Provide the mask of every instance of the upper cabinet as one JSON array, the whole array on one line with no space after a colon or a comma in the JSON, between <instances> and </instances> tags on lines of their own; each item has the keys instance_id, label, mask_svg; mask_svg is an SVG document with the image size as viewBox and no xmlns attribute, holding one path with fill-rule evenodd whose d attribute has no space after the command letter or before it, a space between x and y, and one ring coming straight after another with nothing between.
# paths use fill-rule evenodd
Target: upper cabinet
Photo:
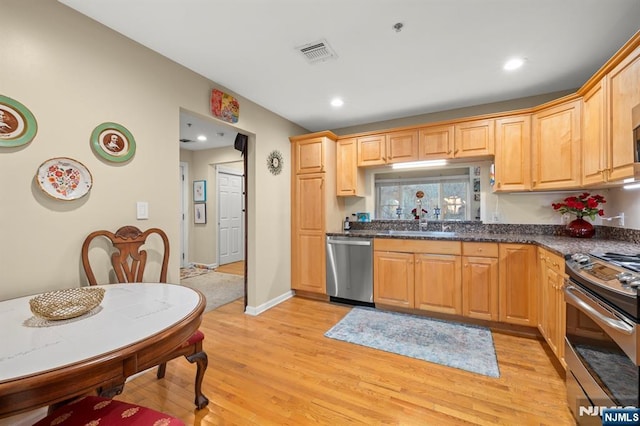
<instances>
[{"instance_id":1,"label":"upper cabinet","mask_svg":"<svg viewBox=\"0 0 640 426\"><path fill-rule=\"evenodd\" d=\"M605 80L601 80L583 96L583 106L582 121L583 125L582 140L582 181L583 185L592 185L606 182L607 176L606 141L605 98Z\"/></svg>"},{"instance_id":2,"label":"upper cabinet","mask_svg":"<svg viewBox=\"0 0 640 426\"><path fill-rule=\"evenodd\" d=\"M477 157L493 155L494 151L495 138L494 133L494 119L487 119L485 120L476 120L456 124L455 129L454 144L455 148L453 153L455 158Z\"/></svg>"},{"instance_id":3,"label":"upper cabinet","mask_svg":"<svg viewBox=\"0 0 640 426\"><path fill-rule=\"evenodd\" d=\"M500 119L496 119L495 181L495 191L526 191L531 189L531 116L527 114Z\"/></svg>"},{"instance_id":4,"label":"upper cabinet","mask_svg":"<svg viewBox=\"0 0 640 426\"><path fill-rule=\"evenodd\" d=\"M449 158L453 158L454 146L454 125L440 125L438 126L432 126L421 128L419 130L419 158L422 160L427 160Z\"/></svg>"},{"instance_id":5,"label":"upper cabinet","mask_svg":"<svg viewBox=\"0 0 640 426\"><path fill-rule=\"evenodd\" d=\"M299 141L293 145L294 149L294 160L296 167L296 174L325 172L325 146L326 142L324 137L317 137L306 140Z\"/></svg>"},{"instance_id":6,"label":"upper cabinet","mask_svg":"<svg viewBox=\"0 0 640 426\"><path fill-rule=\"evenodd\" d=\"M638 47L621 61L612 71L607 74L606 82L609 95L608 128L609 142L608 161L609 181L624 179L633 176L634 149L631 111L636 105L640 105L640 47Z\"/></svg>"},{"instance_id":7,"label":"upper cabinet","mask_svg":"<svg viewBox=\"0 0 640 426\"><path fill-rule=\"evenodd\" d=\"M580 186L581 178L580 136L581 132L581 99L567 102L541 110L533 115L532 148L532 189L537 190L576 188Z\"/></svg>"},{"instance_id":8,"label":"upper cabinet","mask_svg":"<svg viewBox=\"0 0 640 426\"><path fill-rule=\"evenodd\" d=\"M338 140L336 146L336 192L337 196L357 196L361 195L363 184L363 170L358 168L357 163L357 144L356 137Z\"/></svg>"},{"instance_id":9,"label":"upper cabinet","mask_svg":"<svg viewBox=\"0 0 640 426\"><path fill-rule=\"evenodd\" d=\"M418 130L409 130L407 131L400 131L388 133L386 135L386 155L387 163L408 162L418 160Z\"/></svg>"},{"instance_id":10,"label":"upper cabinet","mask_svg":"<svg viewBox=\"0 0 640 426\"><path fill-rule=\"evenodd\" d=\"M370 136L357 138L357 164L359 167L380 165L386 164L386 134L379 134Z\"/></svg>"}]
</instances>

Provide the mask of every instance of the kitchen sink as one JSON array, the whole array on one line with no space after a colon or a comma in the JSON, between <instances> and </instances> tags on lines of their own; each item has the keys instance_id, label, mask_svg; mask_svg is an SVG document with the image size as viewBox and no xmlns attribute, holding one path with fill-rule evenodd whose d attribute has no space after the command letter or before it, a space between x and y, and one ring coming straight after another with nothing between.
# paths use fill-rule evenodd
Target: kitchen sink
<instances>
[{"instance_id":1,"label":"kitchen sink","mask_svg":"<svg viewBox=\"0 0 640 426\"><path fill-rule=\"evenodd\" d=\"M378 235L391 235L398 236L437 237L454 237L458 235L458 233L450 231L418 231L396 230L385 230L378 232Z\"/></svg>"}]
</instances>

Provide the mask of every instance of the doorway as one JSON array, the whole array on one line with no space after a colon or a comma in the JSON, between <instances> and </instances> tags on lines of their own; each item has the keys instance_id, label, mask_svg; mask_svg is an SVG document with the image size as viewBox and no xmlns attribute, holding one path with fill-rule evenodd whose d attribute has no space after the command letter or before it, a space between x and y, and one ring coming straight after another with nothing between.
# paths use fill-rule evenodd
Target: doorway
<instances>
[{"instance_id":1,"label":"doorway","mask_svg":"<svg viewBox=\"0 0 640 426\"><path fill-rule=\"evenodd\" d=\"M243 171L218 165L216 169L217 196L218 214L217 220L218 228L218 265L220 266L244 261L244 210L243 206L244 200L244 184Z\"/></svg>"}]
</instances>

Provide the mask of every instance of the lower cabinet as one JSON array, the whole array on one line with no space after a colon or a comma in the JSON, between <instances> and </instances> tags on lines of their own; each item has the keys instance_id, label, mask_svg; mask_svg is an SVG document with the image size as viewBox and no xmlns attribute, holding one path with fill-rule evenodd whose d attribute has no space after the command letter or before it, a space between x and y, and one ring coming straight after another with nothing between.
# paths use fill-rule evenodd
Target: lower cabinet
<instances>
[{"instance_id":1,"label":"lower cabinet","mask_svg":"<svg viewBox=\"0 0 640 426\"><path fill-rule=\"evenodd\" d=\"M374 243L374 300L376 304L443 313L532 327L538 326L537 264L536 247L528 244L489 243L375 238ZM552 312L560 312L558 307ZM563 335L564 330L557 332Z\"/></svg>"},{"instance_id":2,"label":"lower cabinet","mask_svg":"<svg viewBox=\"0 0 640 426\"><path fill-rule=\"evenodd\" d=\"M415 308L418 309L451 314L462 315L461 260L461 256L457 255L435 254L422 254L415 254Z\"/></svg>"},{"instance_id":3,"label":"lower cabinet","mask_svg":"<svg viewBox=\"0 0 640 426\"><path fill-rule=\"evenodd\" d=\"M498 304L499 300L498 287L498 243L475 243L463 242L462 248L463 252L462 263L462 314L467 317L493 321L498 321Z\"/></svg>"},{"instance_id":4,"label":"lower cabinet","mask_svg":"<svg viewBox=\"0 0 640 426\"><path fill-rule=\"evenodd\" d=\"M500 243L499 248L499 321L514 324L533 327L537 327L537 307L536 276L537 270L536 247L528 244L512 244Z\"/></svg>"},{"instance_id":5,"label":"lower cabinet","mask_svg":"<svg viewBox=\"0 0 640 426\"><path fill-rule=\"evenodd\" d=\"M538 285L539 295L539 307L538 328L553 352L560 361L565 368L566 366L564 359L564 344L566 313L563 291L562 289L564 281L564 258L542 248L539 248L539 281Z\"/></svg>"},{"instance_id":6,"label":"lower cabinet","mask_svg":"<svg viewBox=\"0 0 640 426\"><path fill-rule=\"evenodd\" d=\"M414 308L414 255L411 253L380 251L375 250L374 255L374 302L386 305L410 308Z\"/></svg>"},{"instance_id":7,"label":"lower cabinet","mask_svg":"<svg viewBox=\"0 0 640 426\"><path fill-rule=\"evenodd\" d=\"M461 242L388 239L374 239L374 303L413 309L420 309L455 314L461 314Z\"/></svg>"}]
</instances>

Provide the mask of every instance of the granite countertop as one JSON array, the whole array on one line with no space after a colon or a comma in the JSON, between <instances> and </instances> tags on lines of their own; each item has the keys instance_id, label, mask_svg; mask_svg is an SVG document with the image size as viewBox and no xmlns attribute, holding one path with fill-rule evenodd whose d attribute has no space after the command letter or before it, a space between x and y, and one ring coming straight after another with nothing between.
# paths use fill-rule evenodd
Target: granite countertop
<instances>
[{"instance_id":1,"label":"granite countertop","mask_svg":"<svg viewBox=\"0 0 640 426\"><path fill-rule=\"evenodd\" d=\"M563 236L509 233L455 232L421 231L367 230L353 230L339 233L327 233L328 236L337 236L383 238L430 240L448 240L468 242L487 242L535 244L563 256L576 253L601 252L615 252L627 254L640 254L640 244L624 241L609 239L592 238L592 239L575 238Z\"/></svg>"}]
</instances>

